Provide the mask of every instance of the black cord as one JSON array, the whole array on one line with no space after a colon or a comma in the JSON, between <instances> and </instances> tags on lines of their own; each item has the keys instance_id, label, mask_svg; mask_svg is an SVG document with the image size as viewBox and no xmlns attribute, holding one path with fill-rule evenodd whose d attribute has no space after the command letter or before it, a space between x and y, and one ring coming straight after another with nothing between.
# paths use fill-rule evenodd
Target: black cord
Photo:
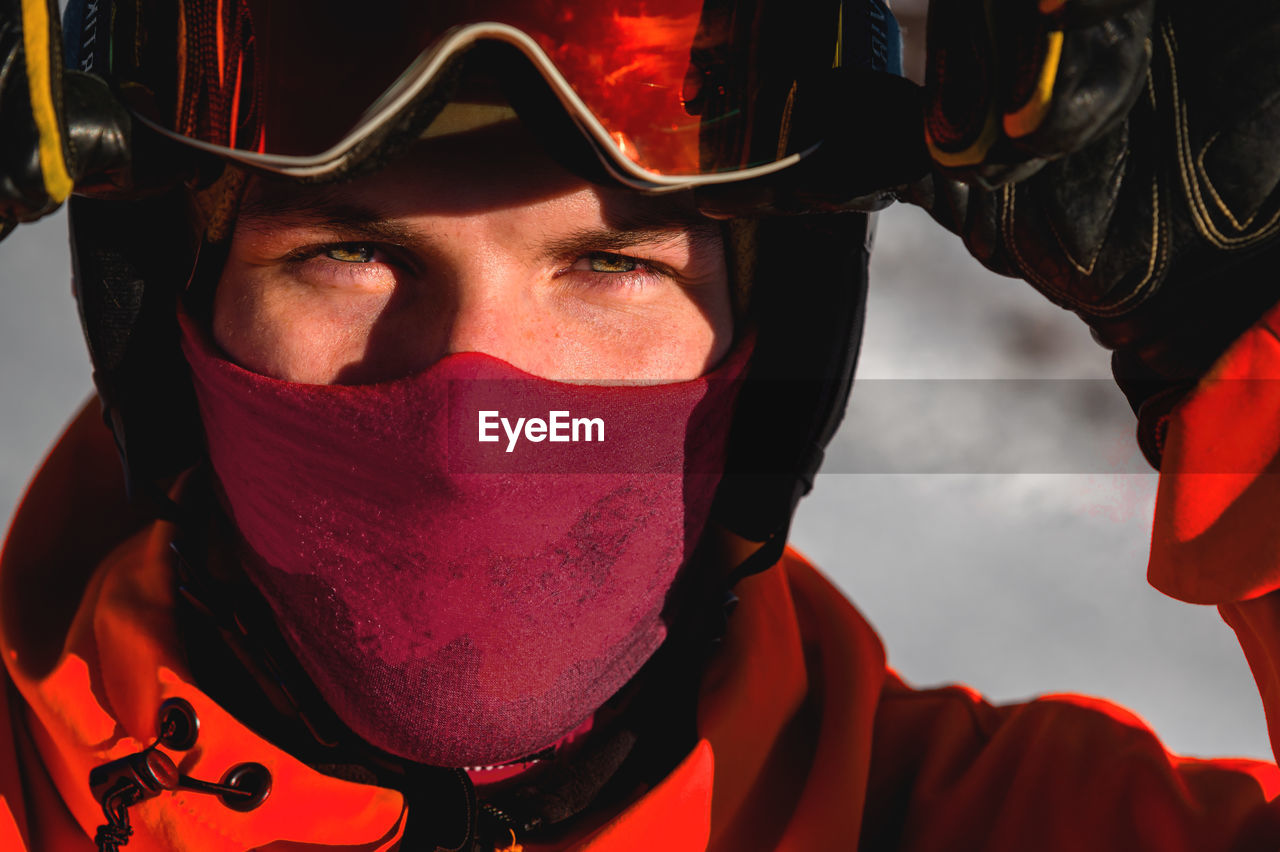
<instances>
[{"instance_id":1,"label":"black cord","mask_svg":"<svg viewBox=\"0 0 1280 852\"><path fill-rule=\"evenodd\" d=\"M138 800L138 789L130 785L123 785L105 798L102 804L103 812L107 819L107 823L98 827L95 836L98 852L118 852L119 848L127 845L133 833L129 820L127 808Z\"/></svg>"}]
</instances>

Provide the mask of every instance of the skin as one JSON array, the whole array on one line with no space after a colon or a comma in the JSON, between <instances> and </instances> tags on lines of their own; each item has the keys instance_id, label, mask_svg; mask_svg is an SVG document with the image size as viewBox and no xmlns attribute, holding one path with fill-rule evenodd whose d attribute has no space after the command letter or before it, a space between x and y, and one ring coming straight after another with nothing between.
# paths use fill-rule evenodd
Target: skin
<instances>
[{"instance_id":1,"label":"skin","mask_svg":"<svg viewBox=\"0 0 1280 852\"><path fill-rule=\"evenodd\" d=\"M552 163L515 120L478 131L428 140L374 175L328 188L256 181L248 188L214 300L213 336L233 360L253 372L300 383L367 383L413 375L452 353L480 351L540 377L572 382L668 382L692 379L710 370L727 353L733 334L732 310L721 231L680 194L655 196L592 186Z\"/></svg>"}]
</instances>

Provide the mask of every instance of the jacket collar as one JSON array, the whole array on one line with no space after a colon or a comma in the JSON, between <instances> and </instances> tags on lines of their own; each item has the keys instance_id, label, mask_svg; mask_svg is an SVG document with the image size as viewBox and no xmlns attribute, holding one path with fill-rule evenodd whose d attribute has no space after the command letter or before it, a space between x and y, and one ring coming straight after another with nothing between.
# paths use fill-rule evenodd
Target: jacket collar
<instances>
[{"instance_id":1,"label":"jacket collar","mask_svg":"<svg viewBox=\"0 0 1280 852\"><path fill-rule=\"evenodd\" d=\"M740 602L720 649L705 672L697 707L698 743L668 777L619 813L584 820L583 835L555 847L608 852L645 848L692 852L709 848L818 848L855 843L864 799L874 713L884 672L883 651L869 626L841 596L799 556L789 552L774 569L739 583ZM170 525L158 522L121 543L89 578L58 653L42 666L29 665L35 644L7 617L2 646L9 671L28 704L27 726L54 788L89 837L105 820L86 783L91 768L139 751L154 742L156 710L170 696L190 701L201 721L198 743L188 752L171 754L181 771L198 779L218 780L236 763L261 762L273 775L272 793L259 808L246 814L230 810L213 797L181 791L163 794L130 808L137 847L246 850L286 840L295 848L392 849L407 820L403 797L396 791L336 779L312 769L264 740L225 711L191 681L177 638ZM62 567L74 516L55 517L54 533L33 537L30 525L52 528L39 509L51 508L83 453L74 425L37 480L12 532L0 575L6 614L24 605L13 577L49 575L50 566Z\"/></svg>"}]
</instances>

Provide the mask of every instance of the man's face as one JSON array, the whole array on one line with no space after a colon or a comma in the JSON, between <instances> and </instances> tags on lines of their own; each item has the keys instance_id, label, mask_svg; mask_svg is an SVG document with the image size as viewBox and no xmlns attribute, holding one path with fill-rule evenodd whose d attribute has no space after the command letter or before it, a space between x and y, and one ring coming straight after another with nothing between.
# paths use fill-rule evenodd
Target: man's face
<instances>
[{"instance_id":1,"label":"man's face","mask_svg":"<svg viewBox=\"0 0 1280 852\"><path fill-rule=\"evenodd\" d=\"M540 377L569 381L681 381L702 375L726 353L732 339L733 322L723 245L718 226L699 215L684 195L649 196L592 186L554 165L515 121L481 131L429 140L375 175L346 184L312 188L257 182L249 187L214 300L214 339L244 368L277 378L304 383L365 383L413 375L452 352L482 352Z\"/></svg>"}]
</instances>

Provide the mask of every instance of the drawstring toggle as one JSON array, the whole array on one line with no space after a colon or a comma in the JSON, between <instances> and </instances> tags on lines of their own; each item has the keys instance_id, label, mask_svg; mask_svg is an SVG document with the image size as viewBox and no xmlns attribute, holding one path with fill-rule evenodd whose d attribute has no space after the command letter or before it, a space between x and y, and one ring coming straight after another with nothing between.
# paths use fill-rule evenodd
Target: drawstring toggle
<instances>
[{"instance_id":1,"label":"drawstring toggle","mask_svg":"<svg viewBox=\"0 0 1280 852\"><path fill-rule=\"evenodd\" d=\"M95 839L99 852L116 852L127 843L133 832L129 822L128 808L167 791L184 790L217 796L227 807L240 811L252 810L262 803L270 792L271 776L266 767L255 763L238 764L225 773L220 783L204 781L180 773L172 759L157 748L162 745L175 750L188 750L194 746L198 735L199 721L191 704L180 698L171 698L163 702L158 713L158 736L156 741L141 751L96 767L89 772L90 790L102 807L107 823L98 828Z\"/></svg>"}]
</instances>

